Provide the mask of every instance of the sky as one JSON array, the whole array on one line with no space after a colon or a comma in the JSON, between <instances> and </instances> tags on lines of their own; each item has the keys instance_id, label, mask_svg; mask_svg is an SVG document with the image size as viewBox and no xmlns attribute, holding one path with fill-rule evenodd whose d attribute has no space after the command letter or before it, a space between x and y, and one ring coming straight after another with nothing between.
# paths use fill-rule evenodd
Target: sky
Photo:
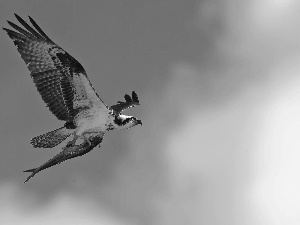
<instances>
[{"instance_id":1,"label":"sky","mask_svg":"<svg viewBox=\"0 0 300 225\"><path fill-rule=\"evenodd\" d=\"M122 1L118 0L88 1L15 1L1 0L0 5L0 22L2 27L8 27L7 20L17 23L14 12L26 19L29 14L51 39L79 61L85 69L96 91L108 105L112 105L134 90L138 94L141 106L126 110L126 114L135 116L143 121L143 125L124 131L112 131L106 135L100 149L96 148L87 155L73 159L39 173L27 183L23 183L28 175L21 171L39 166L59 152L65 143L51 149L34 149L30 144L31 138L64 125L50 113L36 90L25 65L12 42L4 31L0 35L0 103L0 144L0 224L36 224L175 225L189 224L224 225L268 225L299 224L300 220L300 142L298 136L300 132L300 31L300 2L293 0L188 0L184 1L176 0L151 1L141 0Z\"/></svg>"}]
</instances>

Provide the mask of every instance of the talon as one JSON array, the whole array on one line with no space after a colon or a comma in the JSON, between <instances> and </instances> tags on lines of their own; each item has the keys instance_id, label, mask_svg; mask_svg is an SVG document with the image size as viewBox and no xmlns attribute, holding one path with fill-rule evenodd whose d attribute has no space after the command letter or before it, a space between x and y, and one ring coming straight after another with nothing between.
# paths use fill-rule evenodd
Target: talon
<instances>
[{"instance_id":1,"label":"talon","mask_svg":"<svg viewBox=\"0 0 300 225\"><path fill-rule=\"evenodd\" d=\"M83 139L84 137L84 143L87 143L89 147L90 145L91 147L91 143L89 139L88 138L84 136Z\"/></svg>"},{"instance_id":2,"label":"talon","mask_svg":"<svg viewBox=\"0 0 300 225\"><path fill-rule=\"evenodd\" d=\"M66 146L67 148L75 146L76 141L78 137L76 136L74 136L73 140L69 141Z\"/></svg>"},{"instance_id":3,"label":"talon","mask_svg":"<svg viewBox=\"0 0 300 225\"><path fill-rule=\"evenodd\" d=\"M66 146L67 148L72 147L76 144L75 143L72 139L72 141L69 141Z\"/></svg>"}]
</instances>

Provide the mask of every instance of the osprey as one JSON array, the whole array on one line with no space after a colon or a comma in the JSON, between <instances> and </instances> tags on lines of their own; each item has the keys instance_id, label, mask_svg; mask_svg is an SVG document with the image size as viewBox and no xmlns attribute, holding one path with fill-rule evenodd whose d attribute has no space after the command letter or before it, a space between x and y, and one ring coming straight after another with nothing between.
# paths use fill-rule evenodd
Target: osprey
<instances>
[{"instance_id":1,"label":"osprey","mask_svg":"<svg viewBox=\"0 0 300 225\"><path fill-rule=\"evenodd\" d=\"M73 134L73 139L67 143L61 152L46 163L39 167L24 171L32 173L25 182L40 171L69 159L85 154L101 143L104 135L107 131L116 129L119 130L127 129L139 124L142 125L141 121L134 117L121 114L122 111L128 108L139 104L139 100L136 93L133 91L131 96L126 94L124 102L119 101L117 104L109 107L103 102L92 86L82 65L75 59L50 39L29 15L31 26L15 13L15 16L23 28L9 21L8 23L15 31L5 28L3 28L16 46L18 51L25 62L32 78L42 98L51 112L60 120L65 121L64 126L48 133L32 138L31 143L35 148L53 148ZM81 144L77 144L78 139L84 140Z\"/></svg>"}]
</instances>

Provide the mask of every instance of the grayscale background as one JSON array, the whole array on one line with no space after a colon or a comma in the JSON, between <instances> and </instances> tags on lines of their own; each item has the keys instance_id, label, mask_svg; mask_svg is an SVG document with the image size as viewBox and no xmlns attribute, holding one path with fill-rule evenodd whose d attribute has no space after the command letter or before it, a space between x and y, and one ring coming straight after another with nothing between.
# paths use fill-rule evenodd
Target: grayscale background
<instances>
[{"instance_id":1,"label":"grayscale background","mask_svg":"<svg viewBox=\"0 0 300 225\"><path fill-rule=\"evenodd\" d=\"M8 27L6 20L17 22L12 13L16 13L26 19L29 14L54 41L67 51L84 66L95 89L108 105L114 104L134 89L138 94L142 105L125 112L143 120L143 124L127 131L110 132L106 135L101 147L82 157L70 160L40 173L27 183L22 184L28 175L21 171L41 165L60 151L63 145L50 149L34 149L30 144L31 138L59 127L63 124L51 114L40 97L15 47L4 31L0 31L0 144L0 224L38 225L43 224L164 225L300 225L300 12L300 2L295 0L157 0L46 1L0 0L0 27Z\"/></svg>"}]
</instances>

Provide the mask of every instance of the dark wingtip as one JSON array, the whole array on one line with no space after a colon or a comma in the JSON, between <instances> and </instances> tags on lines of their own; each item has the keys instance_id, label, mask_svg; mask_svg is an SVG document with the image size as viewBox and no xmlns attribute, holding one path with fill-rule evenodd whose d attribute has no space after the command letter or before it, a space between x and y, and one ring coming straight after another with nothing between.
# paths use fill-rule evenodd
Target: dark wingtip
<instances>
[{"instance_id":1,"label":"dark wingtip","mask_svg":"<svg viewBox=\"0 0 300 225\"><path fill-rule=\"evenodd\" d=\"M11 22L12 21L6 20L9 25L11 26L15 25Z\"/></svg>"},{"instance_id":2,"label":"dark wingtip","mask_svg":"<svg viewBox=\"0 0 300 225\"><path fill-rule=\"evenodd\" d=\"M7 28L3 27L1 28L7 32L9 30ZM7 20L5 21L9 24L13 23L11 21Z\"/></svg>"},{"instance_id":3,"label":"dark wingtip","mask_svg":"<svg viewBox=\"0 0 300 225\"><path fill-rule=\"evenodd\" d=\"M22 19L18 14L14 13L14 15L18 20L21 19L22 21Z\"/></svg>"},{"instance_id":4,"label":"dark wingtip","mask_svg":"<svg viewBox=\"0 0 300 225\"><path fill-rule=\"evenodd\" d=\"M125 94L124 99L125 97L126 102L131 102L132 101L131 97L127 94Z\"/></svg>"},{"instance_id":5,"label":"dark wingtip","mask_svg":"<svg viewBox=\"0 0 300 225\"><path fill-rule=\"evenodd\" d=\"M141 120L137 120L137 124L140 124L142 127L142 121Z\"/></svg>"},{"instance_id":6,"label":"dark wingtip","mask_svg":"<svg viewBox=\"0 0 300 225\"><path fill-rule=\"evenodd\" d=\"M132 100L138 104L139 104L139 100L137 95L135 91L132 91Z\"/></svg>"},{"instance_id":7,"label":"dark wingtip","mask_svg":"<svg viewBox=\"0 0 300 225\"><path fill-rule=\"evenodd\" d=\"M34 21L30 15L28 15L28 17L31 22Z\"/></svg>"},{"instance_id":8,"label":"dark wingtip","mask_svg":"<svg viewBox=\"0 0 300 225\"><path fill-rule=\"evenodd\" d=\"M28 15L28 17L31 23L35 23L36 22L32 19L32 17ZM35 22L31 22L33 21Z\"/></svg>"}]
</instances>

